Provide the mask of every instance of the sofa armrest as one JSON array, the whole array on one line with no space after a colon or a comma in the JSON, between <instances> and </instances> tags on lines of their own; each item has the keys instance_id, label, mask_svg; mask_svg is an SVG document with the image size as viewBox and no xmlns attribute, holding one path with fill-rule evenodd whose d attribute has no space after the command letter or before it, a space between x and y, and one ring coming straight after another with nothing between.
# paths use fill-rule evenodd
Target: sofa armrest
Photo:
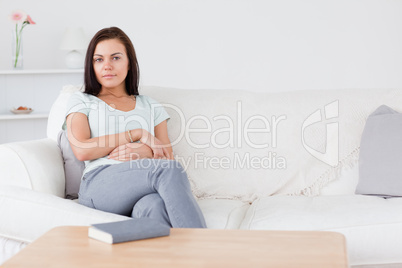
<instances>
[{"instance_id":1,"label":"sofa armrest","mask_svg":"<svg viewBox=\"0 0 402 268\"><path fill-rule=\"evenodd\" d=\"M0 186L6 185L27 188L32 190L51 194L65 198L65 177L63 161L59 147L55 141L49 138L45 139L22 142L9 143L0 145Z\"/></svg>"}]
</instances>

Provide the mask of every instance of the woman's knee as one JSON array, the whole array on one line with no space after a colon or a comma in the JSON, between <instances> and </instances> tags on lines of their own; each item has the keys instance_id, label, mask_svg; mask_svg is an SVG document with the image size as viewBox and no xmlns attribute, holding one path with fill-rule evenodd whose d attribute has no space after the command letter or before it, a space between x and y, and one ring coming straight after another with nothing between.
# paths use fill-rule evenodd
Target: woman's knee
<instances>
[{"instance_id":1,"label":"woman's knee","mask_svg":"<svg viewBox=\"0 0 402 268\"><path fill-rule=\"evenodd\" d=\"M170 160L168 160L172 162L169 166L165 167L161 174L161 182L163 182L169 185L169 187L175 188L178 187L178 189L184 186L188 188L189 184L187 174L182 166L179 162Z\"/></svg>"},{"instance_id":2,"label":"woman's knee","mask_svg":"<svg viewBox=\"0 0 402 268\"><path fill-rule=\"evenodd\" d=\"M135 204L132 212L132 216L135 217L150 217L154 215L158 215L166 213L165 203L164 202L158 193L152 193L154 194L149 194L143 197Z\"/></svg>"}]
</instances>

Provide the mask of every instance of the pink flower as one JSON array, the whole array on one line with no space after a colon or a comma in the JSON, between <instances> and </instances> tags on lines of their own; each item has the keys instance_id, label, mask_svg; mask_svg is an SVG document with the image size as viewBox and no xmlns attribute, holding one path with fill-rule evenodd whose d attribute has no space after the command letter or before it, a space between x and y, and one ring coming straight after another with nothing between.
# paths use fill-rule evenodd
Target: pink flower
<instances>
[{"instance_id":1,"label":"pink flower","mask_svg":"<svg viewBox=\"0 0 402 268\"><path fill-rule=\"evenodd\" d=\"M15 55L14 68L17 68L18 63L20 62L19 59L20 54L21 50L21 44L22 32L26 25L32 24L32 25L36 24L29 15L28 15L24 12L20 10L15 10L17 11L13 11L9 16L9 18L14 24L15 22Z\"/></svg>"},{"instance_id":2,"label":"pink flower","mask_svg":"<svg viewBox=\"0 0 402 268\"><path fill-rule=\"evenodd\" d=\"M26 22L29 24L36 24L29 15L27 15Z\"/></svg>"},{"instance_id":3,"label":"pink flower","mask_svg":"<svg viewBox=\"0 0 402 268\"><path fill-rule=\"evenodd\" d=\"M26 21L28 16L26 13L20 10L15 10L17 11L13 11L10 16L9 14L9 19L13 22L17 24L18 23L22 23Z\"/></svg>"}]
</instances>

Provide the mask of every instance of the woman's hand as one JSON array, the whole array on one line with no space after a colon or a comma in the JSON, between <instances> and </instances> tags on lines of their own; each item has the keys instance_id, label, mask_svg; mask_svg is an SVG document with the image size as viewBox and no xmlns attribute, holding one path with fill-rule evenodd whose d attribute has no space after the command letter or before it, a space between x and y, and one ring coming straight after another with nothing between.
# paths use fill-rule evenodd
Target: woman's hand
<instances>
[{"instance_id":1,"label":"woman's hand","mask_svg":"<svg viewBox=\"0 0 402 268\"><path fill-rule=\"evenodd\" d=\"M109 154L108 159L112 159L125 162L126 161L141 159L146 158L153 158L153 152L151 148L147 145L142 143L129 143L117 147Z\"/></svg>"},{"instance_id":2,"label":"woman's hand","mask_svg":"<svg viewBox=\"0 0 402 268\"><path fill-rule=\"evenodd\" d=\"M171 159L171 158L167 149L167 146L163 144L160 140L147 131L143 129L142 135L140 139L140 142L145 144L149 146L152 149L153 153L153 158L160 159Z\"/></svg>"}]
</instances>

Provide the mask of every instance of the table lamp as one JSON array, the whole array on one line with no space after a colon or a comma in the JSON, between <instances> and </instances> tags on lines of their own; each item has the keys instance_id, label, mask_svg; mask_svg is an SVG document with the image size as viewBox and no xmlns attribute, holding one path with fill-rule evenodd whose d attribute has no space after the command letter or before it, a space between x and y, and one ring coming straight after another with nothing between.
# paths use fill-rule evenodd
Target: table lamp
<instances>
[{"instance_id":1,"label":"table lamp","mask_svg":"<svg viewBox=\"0 0 402 268\"><path fill-rule=\"evenodd\" d=\"M83 68L84 64L83 55L77 50L85 50L87 47L87 42L85 34L81 27L77 28L70 27L66 29L66 30L63 36L62 43L61 41L60 49L69 51L66 56L65 61L66 59L66 66L72 69Z\"/></svg>"}]
</instances>

